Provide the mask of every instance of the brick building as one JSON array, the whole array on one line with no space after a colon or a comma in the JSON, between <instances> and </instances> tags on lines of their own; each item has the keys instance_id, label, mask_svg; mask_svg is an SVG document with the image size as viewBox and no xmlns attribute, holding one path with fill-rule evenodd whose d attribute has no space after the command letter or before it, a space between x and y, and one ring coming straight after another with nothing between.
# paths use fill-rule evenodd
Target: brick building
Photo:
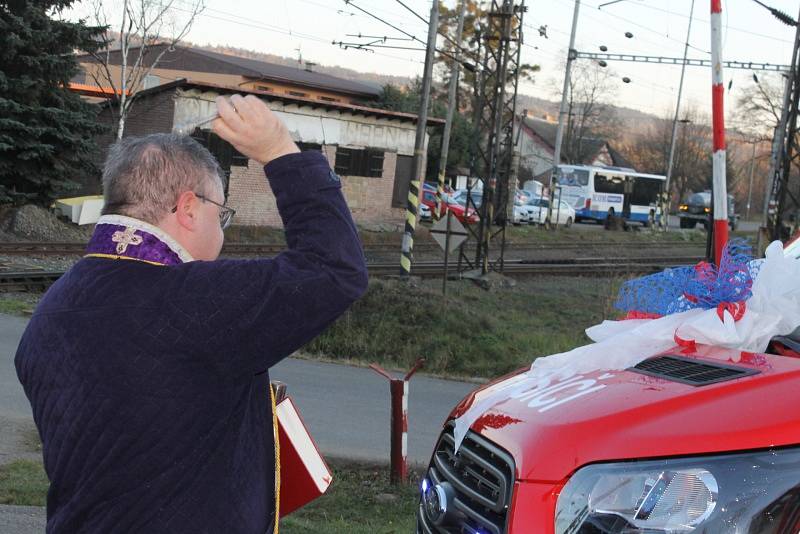
<instances>
[{"instance_id":1,"label":"brick building","mask_svg":"<svg viewBox=\"0 0 800 534\"><path fill-rule=\"evenodd\" d=\"M404 219L404 209L411 177L417 116L337 102L221 86L182 79L141 91L126 122L125 136L135 136L158 132L169 132L212 115L215 111L214 99L219 95L236 94L256 94L285 122L294 139L303 150L321 150L342 179L344 192L356 222L401 224ZM235 224L249 226L281 226L274 197L269 190L260 165L238 153L204 126L191 133L212 151L229 177L227 187L228 204L237 211ZM113 117L110 101L101 104L100 120L111 124ZM101 151L100 158L104 157L105 150L114 139L111 133L98 140ZM441 119L428 119L428 127L444 124Z\"/></svg>"}]
</instances>

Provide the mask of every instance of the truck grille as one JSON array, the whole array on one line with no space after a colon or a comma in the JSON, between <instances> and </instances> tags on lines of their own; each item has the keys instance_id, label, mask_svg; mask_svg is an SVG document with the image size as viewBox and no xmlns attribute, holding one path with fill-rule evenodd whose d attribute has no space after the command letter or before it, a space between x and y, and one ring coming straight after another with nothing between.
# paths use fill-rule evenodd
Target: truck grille
<instances>
[{"instance_id":1,"label":"truck grille","mask_svg":"<svg viewBox=\"0 0 800 534\"><path fill-rule=\"evenodd\" d=\"M454 450L453 423L445 428L438 441L427 475L428 482L433 485L449 483L456 493L446 518L438 525L434 524L428 516L421 500L418 512L418 532L426 534L468 534L487 533L500 534L506 531L507 513L511 501L515 470L512 456L481 436L470 431L456 454Z\"/></svg>"}]
</instances>

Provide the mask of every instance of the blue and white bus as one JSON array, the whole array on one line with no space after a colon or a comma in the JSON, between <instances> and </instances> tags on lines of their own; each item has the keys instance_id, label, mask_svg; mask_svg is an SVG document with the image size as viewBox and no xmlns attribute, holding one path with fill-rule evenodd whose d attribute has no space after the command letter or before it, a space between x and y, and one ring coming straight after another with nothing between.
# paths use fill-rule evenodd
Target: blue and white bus
<instances>
[{"instance_id":1,"label":"blue and white bus","mask_svg":"<svg viewBox=\"0 0 800 534\"><path fill-rule=\"evenodd\" d=\"M558 188L555 193L558 198L560 188L560 198L576 209L576 221L586 220L605 221L610 215L625 216L628 221L639 222L646 226L652 225L660 220L661 212L658 199L664 188L666 177L662 175L655 175L636 172L632 169L614 167L575 165L558 165Z\"/></svg>"}]
</instances>

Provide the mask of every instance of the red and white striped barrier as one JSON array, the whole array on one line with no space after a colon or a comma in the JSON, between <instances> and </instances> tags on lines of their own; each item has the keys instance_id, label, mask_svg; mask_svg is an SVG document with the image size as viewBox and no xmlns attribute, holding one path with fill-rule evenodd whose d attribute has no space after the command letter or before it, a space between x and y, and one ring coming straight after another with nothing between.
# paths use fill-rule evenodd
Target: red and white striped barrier
<instances>
[{"instance_id":1,"label":"red and white striped barrier","mask_svg":"<svg viewBox=\"0 0 800 534\"><path fill-rule=\"evenodd\" d=\"M414 365L403 378L395 378L377 364L370 364L370 368L382 376L388 379L390 383L391 407L390 438L390 479L393 484L406 483L408 478L408 467L407 463L408 449L408 403L409 379L424 365L424 359L418 359Z\"/></svg>"},{"instance_id":2,"label":"red and white striped barrier","mask_svg":"<svg viewBox=\"0 0 800 534\"><path fill-rule=\"evenodd\" d=\"M724 248L728 240L728 219L727 206L725 120L724 122L724 91L722 57L722 25L721 20L722 0L711 0L711 37L712 67L712 103L713 125L713 209L714 255L717 265L719 265Z\"/></svg>"}]
</instances>

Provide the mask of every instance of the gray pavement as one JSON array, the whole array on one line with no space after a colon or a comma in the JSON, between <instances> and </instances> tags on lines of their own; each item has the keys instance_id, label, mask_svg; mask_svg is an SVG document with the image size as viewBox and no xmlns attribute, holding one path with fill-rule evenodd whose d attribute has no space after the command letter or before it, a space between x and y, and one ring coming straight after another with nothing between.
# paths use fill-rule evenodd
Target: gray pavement
<instances>
[{"instance_id":1,"label":"gray pavement","mask_svg":"<svg viewBox=\"0 0 800 534\"><path fill-rule=\"evenodd\" d=\"M389 457L389 428L390 406L388 381L369 369L289 358L282 362L271 371L272 378L285 382L313 436L324 454L338 457L372 461L386 461ZM442 423L456 402L474 388L474 384L416 376L410 381L409 408L409 460L418 463L427 463ZM26 323L26 319L0 315L0 417L31 421L30 406L17 379L13 363L14 354Z\"/></svg>"},{"instance_id":2,"label":"gray pavement","mask_svg":"<svg viewBox=\"0 0 800 534\"><path fill-rule=\"evenodd\" d=\"M31 409L22 387L17 378L13 359L23 331L28 319L0 314L0 416L19 418L32 419Z\"/></svg>"},{"instance_id":3,"label":"gray pavement","mask_svg":"<svg viewBox=\"0 0 800 534\"><path fill-rule=\"evenodd\" d=\"M0 534L36 534L45 532L46 522L46 515L44 507L24 506L18 506L0 505Z\"/></svg>"}]
</instances>

